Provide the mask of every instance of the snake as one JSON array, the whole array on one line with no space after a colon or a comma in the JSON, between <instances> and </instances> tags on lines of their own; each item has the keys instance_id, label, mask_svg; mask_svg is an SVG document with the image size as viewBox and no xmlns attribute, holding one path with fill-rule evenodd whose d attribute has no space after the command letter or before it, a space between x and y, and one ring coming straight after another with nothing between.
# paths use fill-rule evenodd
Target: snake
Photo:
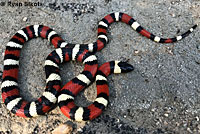
<instances>
[{"instance_id":1,"label":"snake","mask_svg":"<svg viewBox=\"0 0 200 134\"><path fill-rule=\"evenodd\" d=\"M173 38L168 38L166 39L158 37L144 29L137 21L130 16L124 13L116 12L117 13L112 13L104 17L99 23L98 28L97 39L94 43L84 44L74 44L68 43L64 40L52 29L47 26L41 25L31 25L24 28L18 31L9 41L6 46L4 57L4 65L1 88L3 101L9 111L10 111L18 116L25 117L35 117L39 115L43 115L51 110L58 100L62 112L68 117L75 120L85 120L92 119L98 115L94 114L91 110L95 110L94 106L99 104L102 105L98 107L97 111L102 112L103 107L107 105L107 97L101 97L97 95L97 100L90 106L86 108L78 107L74 105L72 100L77 94L80 91L90 83L95 76L96 72L103 72L100 74L97 73L97 76L101 76L105 81L106 76L101 69L97 71L97 59L92 54L103 49L108 42L107 32L109 25L113 23L118 21L123 22L131 26L135 30L142 35L156 42L161 43L172 43L182 39L189 35L198 26L195 25L183 34ZM24 99L20 96L20 90L18 84L19 61L20 57L20 53L23 46L26 42L36 37L40 37L49 41L57 49L47 57L50 59L45 60L46 88L41 97L34 101L29 102ZM85 64L85 68L83 72L75 78L68 82L61 90L61 78L59 72L59 68L58 64L70 60L75 60L83 62ZM71 101L67 104L74 108L68 108L62 103L65 101ZM75 85L79 87L79 89L71 89L66 90L66 87L74 87ZM96 77L97 81L97 91L102 90L98 88L102 83L99 86L99 77ZM110 65L105 67L104 69L109 72L109 68L114 68ZM71 99L64 100L62 96L67 96ZM120 68L119 62L117 66L119 70L124 70ZM105 102L98 103L101 99ZM105 82L102 87L106 87ZM88 62L84 61L89 58ZM78 112L81 115L77 115Z\"/></svg>"}]
</instances>

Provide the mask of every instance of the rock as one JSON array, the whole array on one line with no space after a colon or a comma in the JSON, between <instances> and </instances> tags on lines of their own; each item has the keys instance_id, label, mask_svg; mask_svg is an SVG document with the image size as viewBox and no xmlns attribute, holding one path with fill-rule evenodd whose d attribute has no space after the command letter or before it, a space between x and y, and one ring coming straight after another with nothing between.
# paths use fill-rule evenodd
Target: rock
<instances>
[{"instance_id":1,"label":"rock","mask_svg":"<svg viewBox=\"0 0 200 134\"><path fill-rule=\"evenodd\" d=\"M170 115L166 113L165 112L164 116L167 117Z\"/></svg>"},{"instance_id":2,"label":"rock","mask_svg":"<svg viewBox=\"0 0 200 134\"><path fill-rule=\"evenodd\" d=\"M197 116L195 117L196 121L199 121L199 117Z\"/></svg>"},{"instance_id":3,"label":"rock","mask_svg":"<svg viewBox=\"0 0 200 134\"><path fill-rule=\"evenodd\" d=\"M28 18L26 16L25 18L24 16L23 21L26 22Z\"/></svg>"},{"instance_id":4,"label":"rock","mask_svg":"<svg viewBox=\"0 0 200 134\"><path fill-rule=\"evenodd\" d=\"M73 129L71 125L66 124L62 124L60 125L55 129L52 131L52 134L71 134L71 133Z\"/></svg>"}]
</instances>

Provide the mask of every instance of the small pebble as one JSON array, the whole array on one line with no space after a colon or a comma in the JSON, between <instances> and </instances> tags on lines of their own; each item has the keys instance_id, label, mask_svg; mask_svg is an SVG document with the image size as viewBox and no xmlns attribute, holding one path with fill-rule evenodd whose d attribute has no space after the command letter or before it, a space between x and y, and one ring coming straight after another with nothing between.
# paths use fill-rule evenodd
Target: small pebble
<instances>
[{"instance_id":1,"label":"small pebble","mask_svg":"<svg viewBox=\"0 0 200 134\"><path fill-rule=\"evenodd\" d=\"M24 16L23 21L26 22L28 18L26 16L25 18Z\"/></svg>"},{"instance_id":2,"label":"small pebble","mask_svg":"<svg viewBox=\"0 0 200 134\"><path fill-rule=\"evenodd\" d=\"M137 54L139 53L139 50L135 50L134 53Z\"/></svg>"},{"instance_id":3,"label":"small pebble","mask_svg":"<svg viewBox=\"0 0 200 134\"><path fill-rule=\"evenodd\" d=\"M72 126L66 124L62 124L60 125L52 131L52 134L71 134L72 131L72 129L73 131Z\"/></svg>"},{"instance_id":4,"label":"small pebble","mask_svg":"<svg viewBox=\"0 0 200 134\"><path fill-rule=\"evenodd\" d=\"M177 121L176 124L175 122L176 126L180 126L180 125Z\"/></svg>"},{"instance_id":5,"label":"small pebble","mask_svg":"<svg viewBox=\"0 0 200 134\"><path fill-rule=\"evenodd\" d=\"M153 112L155 112L155 108L154 108L150 110Z\"/></svg>"},{"instance_id":6,"label":"small pebble","mask_svg":"<svg viewBox=\"0 0 200 134\"><path fill-rule=\"evenodd\" d=\"M169 124L165 121L164 120L164 125L168 126L167 125Z\"/></svg>"},{"instance_id":7,"label":"small pebble","mask_svg":"<svg viewBox=\"0 0 200 134\"><path fill-rule=\"evenodd\" d=\"M160 123L161 122L156 122L157 127Z\"/></svg>"},{"instance_id":8,"label":"small pebble","mask_svg":"<svg viewBox=\"0 0 200 134\"><path fill-rule=\"evenodd\" d=\"M167 47L166 51L170 54L173 55L174 55L173 52L173 48Z\"/></svg>"},{"instance_id":9,"label":"small pebble","mask_svg":"<svg viewBox=\"0 0 200 134\"><path fill-rule=\"evenodd\" d=\"M163 115L166 117L170 116L166 113Z\"/></svg>"},{"instance_id":10,"label":"small pebble","mask_svg":"<svg viewBox=\"0 0 200 134\"><path fill-rule=\"evenodd\" d=\"M189 128L187 128L187 131L191 133L192 133L191 129Z\"/></svg>"},{"instance_id":11,"label":"small pebble","mask_svg":"<svg viewBox=\"0 0 200 134\"><path fill-rule=\"evenodd\" d=\"M198 116L195 117L197 122L198 120L199 122L199 117Z\"/></svg>"}]
</instances>

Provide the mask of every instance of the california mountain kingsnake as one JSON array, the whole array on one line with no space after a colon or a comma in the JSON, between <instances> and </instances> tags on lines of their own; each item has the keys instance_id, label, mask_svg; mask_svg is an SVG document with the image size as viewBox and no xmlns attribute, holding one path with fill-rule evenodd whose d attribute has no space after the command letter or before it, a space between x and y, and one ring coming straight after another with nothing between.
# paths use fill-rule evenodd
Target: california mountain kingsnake
<instances>
[{"instance_id":1,"label":"california mountain kingsnake","mask_svg":"<svg viewBox=\"0 0 200 134\"><path fill-rule=\"evenodd\" d=\"M107 30L110 24L117 21L120 21L130 25L132 28L142 35L156 42L163 43L171 43L179 40L189 35L198 25L194 25L190 30L179 36L173 38L165 39L161 38L150 33L140 26L133 18L126 14L122 13L113 13L106 16L99 22L98 29L98 38L96 42L88 44L73 44L67 43L54 31L47 26L39 25L35 25L29 26L18 31L10 40L6 46L5 54L4 59L4 64L3 79L1 87L2 91L2 98L8 110L17 115L23 117L34 117L38 115L42 115L50 110L52 106L56 104L58 97L58 104L61 110L66 116L70 118L78 121L85 120L90 120L98 116L107 105L108 103L108 97L109 93L106 78L109 74L113 73L128 72L134 69L132 66L124 62L120 62L114 61L108 62L99 67L97 72L97 57L88 52L94 52L99 51L104 48L104 47L108 41L107 34ZM19 60L20 52L25 42L36 37L41 37L49 40L57 49L50 54L47 58L45 62L46 84L45 91L42 96L35 101L31 102L28 102L21 97L19 91L18 82ZM57 65L70 60L75 60L83 62L85 65L84 71L76 77L70 81L61 89L61 80L59 72L59 66ZM94 103L89 106L84 108L75 106L73 100L79 91L88 86L96 75L97 97Z\"/></svg>"}]
</instances>

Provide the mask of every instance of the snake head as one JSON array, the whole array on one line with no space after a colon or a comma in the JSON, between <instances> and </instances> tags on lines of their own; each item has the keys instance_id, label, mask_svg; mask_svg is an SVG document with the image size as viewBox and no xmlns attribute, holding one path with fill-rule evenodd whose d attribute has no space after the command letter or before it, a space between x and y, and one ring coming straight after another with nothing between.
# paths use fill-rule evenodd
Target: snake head
<instances>
[{"instance_id":1,"label":"snake head","mask_svg":"<svg viewBox=\"0 0 200 134\"><path fill-rule=\"evenodd\" d=\"M131 71L135 69L134 68L131 64L129 64L126 62L121 61L119 62L118 63L119 68L120 66L121 72L122 73L126 73Z\"/></svg>"}]
</instances>

